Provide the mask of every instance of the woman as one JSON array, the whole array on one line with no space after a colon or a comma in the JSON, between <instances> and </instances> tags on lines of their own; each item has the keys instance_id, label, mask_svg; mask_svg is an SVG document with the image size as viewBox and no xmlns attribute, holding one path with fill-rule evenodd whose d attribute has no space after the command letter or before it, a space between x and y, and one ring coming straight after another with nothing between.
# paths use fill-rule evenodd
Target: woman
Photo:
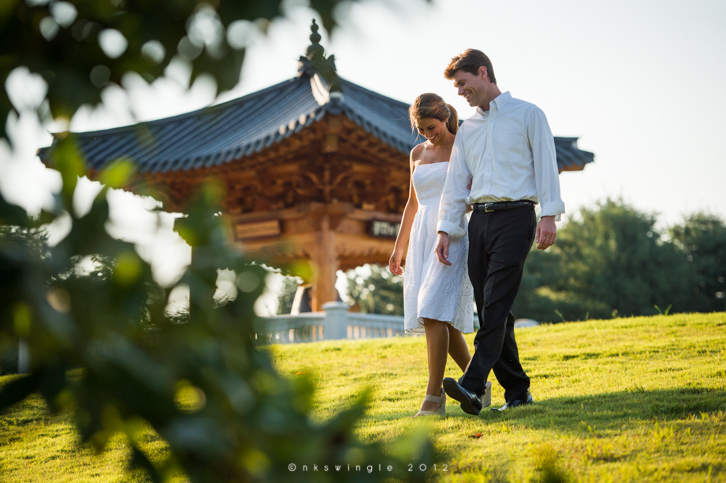
<instances>
[{"instance_id":1,"label":"woman","mask_svg":"<svg viewBox=\"0 0 726 483\"><path fill-rule=\"evenodd\" d=\"M452 240L449 253L450 267L438 262L434 253L439 203L458 124L457 112L438 95L427 93L418 97L409 110L411 123L427 140L413 148L410 157L411 181L408 201L403 213L400 229L389 265L390 271L396 275L404 274L404 313L406 332L426 333L429 376L424 402L416 416L445 414L445 396L442 387L448 352L463 372L471 358L463 333L473 332L473 290L466 273L468 244L467 238ZM400 265L405 244L409 241L404 273Z\"/></svg>"}]
</instances>

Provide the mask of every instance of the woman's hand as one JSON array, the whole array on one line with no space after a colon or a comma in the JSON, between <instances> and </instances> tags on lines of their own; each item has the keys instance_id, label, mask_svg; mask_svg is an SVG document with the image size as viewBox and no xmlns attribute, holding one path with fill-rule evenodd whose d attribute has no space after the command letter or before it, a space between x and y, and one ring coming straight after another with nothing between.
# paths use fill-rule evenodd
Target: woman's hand
<instances>
[{"instance_id":1,"label":"woman's hand","mask_svg":"<svg viewBox=\"0 0 726 483\"><path fill-rule=\"evenodd\" d=\"M393 253L389 260L389 269L392 274L397 275L403 275L403 270L400 265L402 257L402 250L394 249Z\"/></svg>"}]
</instances>

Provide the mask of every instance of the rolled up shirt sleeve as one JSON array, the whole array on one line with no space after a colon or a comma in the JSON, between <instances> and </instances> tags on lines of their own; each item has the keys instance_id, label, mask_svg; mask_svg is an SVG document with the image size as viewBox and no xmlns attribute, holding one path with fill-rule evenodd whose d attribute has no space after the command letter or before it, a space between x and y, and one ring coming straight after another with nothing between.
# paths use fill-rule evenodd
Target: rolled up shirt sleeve
<instances>
[{"instance_id":1,"label":"rolled up shirt sleeve","mask_svg":"<svg viewBox=\"0 0 726 483\"><path fill-rule=\"evenodd\" d=\"M528 135L532 152L537 195L541 206L541 216L556 216L558 222L561 214L565 213L565 207L560 194L560 187L555 145L553 136L544 113L541 109L537 108L532 111L528 126Z\"/></svg>"},{"instance_id":2,"label":"rolled up shirt sleeve","mask_svg":"<svg viewBox=\"0 0 726 483\"><path fill-rule=\"evenodd\" d=\"M467 208L466 198L469 194L468 185L471 175L464 158L463 149L463 136L457 134L452 150L451 157L440 203L438 217L437 232L445 232L452 238L460 238L465 236L465 232L461 225Z\"/></svg>"}]
</instances>

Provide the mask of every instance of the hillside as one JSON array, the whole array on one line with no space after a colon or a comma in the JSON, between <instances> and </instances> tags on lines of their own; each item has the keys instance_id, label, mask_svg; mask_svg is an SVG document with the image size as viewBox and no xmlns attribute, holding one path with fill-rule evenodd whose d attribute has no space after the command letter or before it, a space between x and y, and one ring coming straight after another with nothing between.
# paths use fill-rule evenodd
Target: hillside
<instances>
[{"instance_id":1,"label":"hillside","mask_svg":"<svg viewBox=\"0 0 726 483\"><path fill-rule=\"evenodd\" d=\"M386 441L424 425L429 427L442 454L436 468L425 469L438 480L448 482L506 481L515 482L542 481L726 481L726 313L678 315L582 322L518 329L521 359L532 380L532 392L537 404L502 414L484 411L478 419L463 413L455 403L448 406L446 418L409 418L421 404L426 378L425 338L421 337L317 343L270 347L280 371L293 378L302 373L312 374L317 385L315 418L325 419L346 406L365 388L372 388L370 408L358 431L361 438ZM0 481L74 481L105 482L130 481L123 470L127 456L122 440L117 441L99 458L86 448L77 448L71 413L50 416L39 398L35 397L0 415ZM149 430L147 444L153 455L164 452L163 443ZM493 405L503 405L502 389L494 382ZM458 377L457 368L450 362L446 375ZM301 472L305 461L294 462ZM10 376L0 377L0 384Z\"/></svg>"}]
</instances>

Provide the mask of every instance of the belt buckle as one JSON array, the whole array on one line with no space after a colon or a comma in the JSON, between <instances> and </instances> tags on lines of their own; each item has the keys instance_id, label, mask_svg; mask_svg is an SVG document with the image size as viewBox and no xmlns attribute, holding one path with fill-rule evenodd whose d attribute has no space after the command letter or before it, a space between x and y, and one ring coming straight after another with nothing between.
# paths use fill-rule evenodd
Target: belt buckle
<instances>
[{"instance_id":1,"label":"belt buckle","mask_svg":"<svg viewBox=\"0 0 726 483\"><path fill-rule=\"evenodd\" d=\"M493 212L496 210L489 208L492 207L493 209L492 204L493 203L484 203L484 212L489 213L489 212Z\"/></svg>"}]
</instances>

